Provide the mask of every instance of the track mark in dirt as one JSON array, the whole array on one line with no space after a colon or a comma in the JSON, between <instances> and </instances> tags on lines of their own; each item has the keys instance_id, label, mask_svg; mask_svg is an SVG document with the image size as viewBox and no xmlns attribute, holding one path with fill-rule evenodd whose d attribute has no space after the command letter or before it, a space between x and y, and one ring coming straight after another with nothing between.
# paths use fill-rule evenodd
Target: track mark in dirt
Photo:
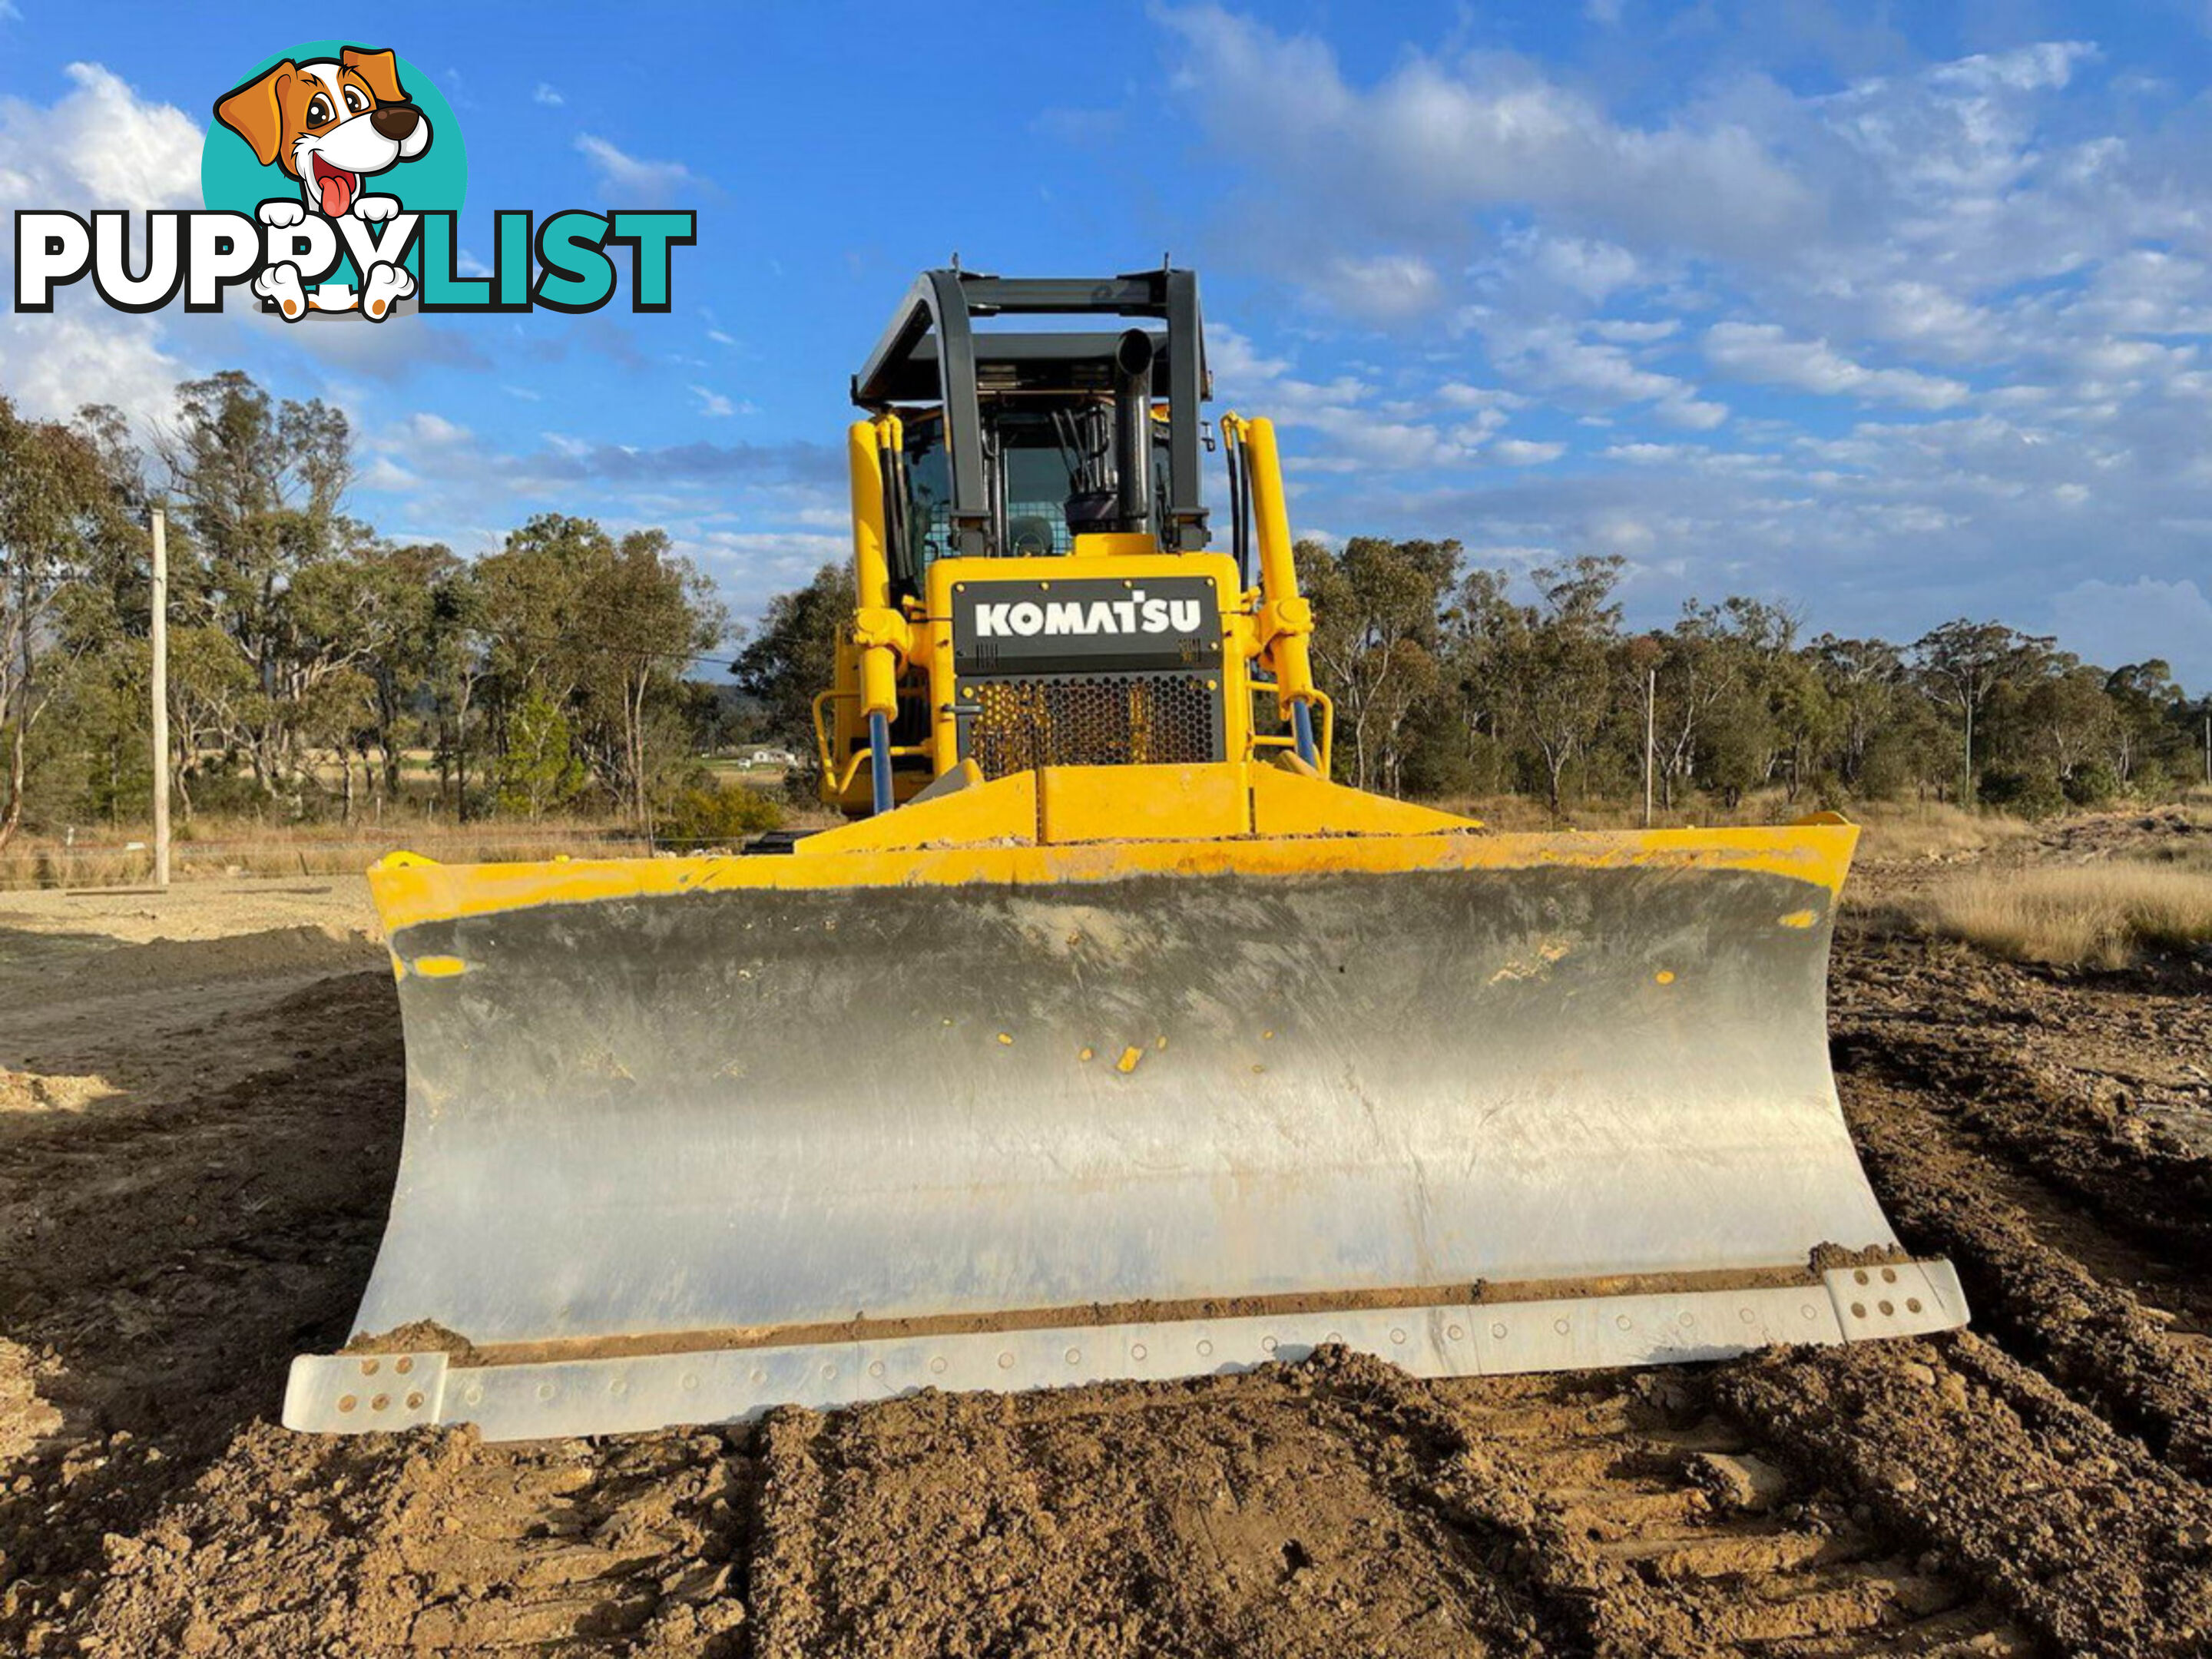
<instances>
[{"instance_id":1,"label":"track mark in dirt","mask_svg":"<svg viewBox=\"0 0 2212 1659\"><path fill-rule=\"evenodd\" d=\"M2144 1246L2185 1260L2212 1254L2212 981L2179 991L2153 970L2102 975L2090 983L1878 936L1837 958L1832 1041L1837 1066L1925 1097L1993 1155L2009 1160ZM2111 1051L2124 1048L2139 1057L2124 1079L2115 1075Z\"/></svg>"},{"instance_id":2,"label":"track mark in dirt","mask_svg":"<svg viewBox=\"0 0 2212 1659\"><path fill-rule=\"evenodd\" d=\"M1785 1352L1723 1367L1713 1377L1716 1394L1735 1422L1755 1425L1791 1462L1861 1500L1878 1522L1950 1562L2012 1611L2021 1625L2067 1654L2179 1659L2212 1649L2212 1498L1987 1341L1966 1333L1936 1342Z\"/></svg>"},{"instance_id":3,"label":"track mark in dirt","mask_svg":"<svg viewBox=\"0 0 2212 1659\"><path fill-rule=\"evenodd\" d=\"M1509 1540L1474 1535L1422 1500L1423 1455L1401 1431L1346 1404L1372 1382L1359 1368L1322 1361L1308 1366L1187 1383L1002 1397L925 1395L826 1418L797 1411L774 1414L763 1429L763 1545L754 1569L755 1654L761 1659L1005 1654L1414 1656L1556 1651L1540 1634L1540 1611L1520 1594Z\"/></svg>"},{"instance_id":4,"label":"track mark in dirt","mask_svg":"<svg viewBox=\"0 0 2212 1659\"><path fill-rule=\"evenodd\" d=\"M1577 1616L1579 1647L1599 1655L2031 1654L2037 1647L1982 1597L1975 1585L1876 1522L1868 1510L1807 1482L1752 1435L1717 1418L1705 1375L1618 1374L1401 1386L1416 1402L1431 1397L1466 1443L1439 1487L1526 1540L1529 1572Z\"/></svg>"},{"instance_id":5,"label":"track mark in dirt","mask_svg":"<svg viewBox=\"0 0 2212 1659\"><path fill-rule=\"evenodd\" d=\"M218 1654L265 1659L320 1652L349 1656L488 1655L522 1649L647 1659L719 1659L735 1651L745 1611L732 1588L743 1539L747 1460L714 1433L486 1449L465 1431L442 1431L388 1438L316 1439L262 1425L249 1430L144 1533L106 1540L102 1579L70 1627L80 1651L92 1655ZM25 1650L36 1655L58 1630L33 1626Z\"/></svg>"},{"instance_id":6,"label":"track mark in dirt","mask_svg":"<svg viewBox=\"0 0 2212 1659\"><path fill-rule=\"evenodd\" d=\"M2195 1310L2203 1293L2172 1266L2144 1256L2077 1212L2069 1212L2029 1178L1970 1155L1926 1107L1883 1084L1846 1075L1842 1089L1855 1139L1887 1215L1915 1248L1948 1255L1958 1268L1978 1325L2019 1358L2043 1370L2123 1431L2138 1437L2176 1469L2201 1481L2212 1478L2212 1346L2149 1313L2130 1287L2148 1285L2166 1300Z\"/></svg>"},{"instance_id":7,"label":"track mark in dirt","mask_svg":"<svg viewBox=\"0 0 2212 1659\"><path fill-rule=\"evenodd\" d=\"M2033 1654L2040 1646L1984 1597L1977 1582L1878 1520L1868 1505L1801 1480L1784 1459L1716 1415L1704 1377L1593 1376L1420 1382L1370 1357L1327 1350L1305 1364L1185 1385L997 1399L929 1396L829 1417L787 1411L763 1427L763 1515L752 1600L757 1659L994 1653L1742 1655Z\"/></svg>"},{"instance_id":8,"label":"track mark in dirt","mask_svg":"<svg viewBox=\"0 0 2212 1659\"><path fill-rule=\"evenodd\" d=\"M2002 1054L1962 1054L1950 1043L1877 1025L1838 1030L1833 1046L1838 1066L1881 1078L1897 1086L1926 1094L1990 1151L2018 1164L2119 1229L2168 1254L2212 1250L2212 1158L2153 1134L2118 1092L2062 1080Z\"/></svg>"}]
</instances>

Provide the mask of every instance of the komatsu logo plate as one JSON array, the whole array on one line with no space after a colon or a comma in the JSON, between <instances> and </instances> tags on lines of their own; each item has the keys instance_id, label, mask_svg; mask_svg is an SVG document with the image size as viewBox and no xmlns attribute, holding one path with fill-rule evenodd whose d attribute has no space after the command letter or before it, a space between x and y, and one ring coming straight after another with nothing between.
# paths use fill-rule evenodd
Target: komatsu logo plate
<instances>
[{"instance_id":1,"label":"komatsu logo plate","mask_svg":"<svg viewBox=\"0 0 2212 1659\"><path fill-rule=\"evenodd\" d=\"M1222 631L1215 584L1204 576L1148 579L1088 579L959 582L953 587L952 623L956 672L964 674L1195 669L1218 666L1221 659Z\"/></svg>"}]
</instances>

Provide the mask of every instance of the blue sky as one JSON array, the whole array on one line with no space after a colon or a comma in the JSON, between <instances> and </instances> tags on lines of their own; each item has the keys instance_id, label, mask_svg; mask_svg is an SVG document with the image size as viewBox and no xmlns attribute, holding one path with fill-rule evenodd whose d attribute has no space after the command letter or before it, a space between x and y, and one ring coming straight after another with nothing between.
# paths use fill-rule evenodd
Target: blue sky
<instances>
[{"instance_id":1,"label":"blue sky","mask_svg":"<svg viewBox=\"0 0 2212 1659\"><path fill-rule=\"evenodd\" d=\"M362 438L354 508L388 534L477 550L548 507L669 528L744 616L845 547L840 441L846 381L913 273L957 250L973 269L1071 274L1176 259L1202 271L1221 403L1279 420L1301 532L1450 535L1516 568L1583 551L1624 555L1632 621L1664 623L1686 597L1745 592L1797 601L1813 629L1908 638L1952 615L1999 616L2107 663L2163 654L2194 687L2212 687L2212 4L1835 5L1595 0L1582 5L978 6L637 8L611 32L609 7L380 6L359 38L420 64L458 111L471 161L463 249L487 253L493 207L696 206L700 245L678 252L671 314L446 318L286 329L258 316L127 318L67 294L52 317L0 316L0 389L41 415L98 398L157 419L176 379L231 365L347 409ZM296 9L0 3L0 206L198 206L198 152L212 100L261 58L343 23L300 24Z\"/></svg>"}]
</instances>

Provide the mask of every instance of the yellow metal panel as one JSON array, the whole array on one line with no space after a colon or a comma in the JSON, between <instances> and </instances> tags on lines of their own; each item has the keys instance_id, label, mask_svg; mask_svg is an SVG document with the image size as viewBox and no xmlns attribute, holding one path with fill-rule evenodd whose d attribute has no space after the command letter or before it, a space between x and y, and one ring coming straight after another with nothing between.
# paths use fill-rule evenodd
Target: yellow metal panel
<instances>
[{"instance_id":1,"label":"yellow metal panel","mask_svg":"<svg viewBox=\"0 0 2212 1659\"><path fill-rule=\"evenodd\" d=\"M1028 777L1013 777L810 838L788 857L726 856L469 866L384 863L370 871L370 887L388 933L437 918L494 914L544 904L757 888L956 886L977 882L1030 884L1109 881L1152 873L1297 875L1318 872L1655 867L1685 872L1751 870L1807 883L1808 900L1826 903L1841 887L1858 834L1852 826L1516 834L1322 836L1109 841L1037 847L1017 804L1032 800ZM952 808L975 813L956 830ZM947 817L910 816L942 807ZM969 830L994 832L968 840Z\"/></svg>"},{"instance_id":2,"label":"yellow metal panel","mask_svg":"<svg viewBox=\"0 0 2212 1659\"><path fill-rule=\"evenodd\" d=\"M1145 532L1091 532L1077 534L1073 539L1073 553L1075 557L1109 557L1119 558L1157 555L1160 550L1155 538Z\"/></svg>"},{"instance_id":3,"label":"yellow metal panel","mask_svg":"<svg viewBox=\"0 0 2212 1659\"><path fill-rule=\"evenodd\" d=\"M1294 554L1272 422L1263 418L1238 422L1237 429L1249 456L1254 534L1258 548L1267 620L1261 631L1268 635L1267 652L1286 717L1291 702L1310 698L1315 688L1310 669L1309 637L1312 626L1311 605L1298 593Z\"/></svg>"},{"instance_id":4,"label":"yellow metal panel","mask_svg":"<svg viewBox=\"0 0 2212 1659\"><path fill-rule=\"evenodd\" d=\"M890 609L892 600L887 552L880 453L888 433L879 420L854 422L848 430L848 467L852 502L855 580L860 617L865 625L855 636L861 647L861 705L863 713L883 713L887 718L896 713L897 661L894 647L900 619Z\"/></svg>"},{"instance_id":5,"label":"yellow metal panel","mask_svg":"<svg viewBox=\"0 0 2212 1659\"><path fill-rule=\"evenodd\" d=\"M1480 830L1479 822L1335 784L1310 773L1304 775L1279 766L1252 768L1252 806L1255 832L1260 836L1419 835Z\"/></svg>"},{"instance_id":6,"label":"yellow metal panel","mask_svg":"<svg viewBox=\"0 0 2212 1659\"><path fill-rule=\"evenodd\" d=\"M1040 771L1043 839L1048 842L1182 841L1216 836L1243 836L1250 833L1245 767L1232 763L1206 765L1131 765L1097 767L1048 767Z\"/></svg>"},{"instance_id":7,"label":"yellow metal panel","mask_svg":"<svg viewBox=\"0 0 2212 1659\"><path fill-rule=\"evenodd\" d=\"M854 852L876 852L951 846L975 846L1014 840L1035 842L1038 823L1037 793L1034 774L1022 774L956 789L927 801L910 801L889 812L806 838L807 855Z\"/></svg>"}]
</instances>

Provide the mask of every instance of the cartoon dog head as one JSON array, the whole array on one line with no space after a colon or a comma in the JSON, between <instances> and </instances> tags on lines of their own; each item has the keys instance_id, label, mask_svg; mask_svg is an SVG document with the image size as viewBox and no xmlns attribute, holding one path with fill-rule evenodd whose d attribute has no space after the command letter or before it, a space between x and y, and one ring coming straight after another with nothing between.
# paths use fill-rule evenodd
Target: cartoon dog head
<instances>
[{"instance_id":1,"label":"cartoon dog head","mask_svg":"<svg viewBox=\"0 0 2212 1659\"><path fill-rule=\"evenodd\" d=\"M430 123L399 85L393 52L346 46L337 59L280 62L217 100L216 118L246 139L264 167L274 161L300 182L308 204L331 219L346 214L362 198L362 179L424 154L432 140Z\"/></svg>"}]
</instances>

